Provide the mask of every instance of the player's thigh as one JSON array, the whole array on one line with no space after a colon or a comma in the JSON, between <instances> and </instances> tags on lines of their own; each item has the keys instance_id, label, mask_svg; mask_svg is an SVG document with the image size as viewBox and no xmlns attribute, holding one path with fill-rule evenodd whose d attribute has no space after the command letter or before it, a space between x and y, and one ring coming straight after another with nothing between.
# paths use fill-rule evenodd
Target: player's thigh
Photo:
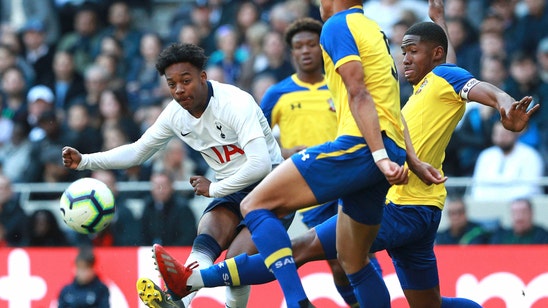
<instances>
[{"instance_id":1,"label":"player's thigh","mask_svg":"<svg viewBox=\"0 0 548 308\"><path fill-rule=\"evenodd\" d=\"M250 255L255 254L258 252L251 238L251 235L248 229L244 227L238 233L229 246L226 254L226 258L231 258L243 253Z\"/></svg>"},{"instance_id":2,"label":"player's thigh","mask_svg":"<svg viewBox=\"0 0 548 308\"><path fill-rule=\"evenodd\" d=\"M198 224L198 234L206 234L212 236L223 249L226 249L236 236L238 232L238 227L241 221L240 217L232 211L226 207L218 206L203 214Z\"/></svg>"},{"instance_id":3,"label":"player's thigh","mask_svg":"<svg viewBox=\"0 0 548 308\"><path fill-rule=\"evenodd\" d=\"M346 273L354 273L360 270L368 261L368 253L378 231L380 225L368 225L357 222L341 210L339 210L336 232L336 244L338 255L338 259Z\"/></svg>"},{"instance_id":4,"label":"player's thigh","mask_svg":"<svg viewBox=\"0 0 548 308\"><path fill-rule=\"evenodd\" d=\"M277 167L254 189L249 194L241 203L241 211L244 216L249 212L256 209L267 209L272 211L280 217L284 216L301 208L313 205L317 203L316 199L308 185L292 161L289 158Z\"/></svg>"}]
</instances>

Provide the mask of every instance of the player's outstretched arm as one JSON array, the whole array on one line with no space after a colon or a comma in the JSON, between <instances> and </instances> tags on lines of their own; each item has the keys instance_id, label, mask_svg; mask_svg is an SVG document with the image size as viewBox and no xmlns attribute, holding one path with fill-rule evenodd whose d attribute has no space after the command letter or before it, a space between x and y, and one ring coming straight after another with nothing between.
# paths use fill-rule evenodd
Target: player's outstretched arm
<instances>
[{"instance_id":1,"label":"player's outstretched arm","mask_svg":"<svg viewBox=\"0 0 548 308\"><path fill-rule=\"evenodd\" d=\"M504 91L489 83L485 82L480 82L471 89L468 95L468 99L494 108L498 110L500 114L503 126L508 130L516 132L522 131L528 123L530 118L540 107L538 104L530 108L529 108L532 101L532 96L524 96L521 100L517 101Z\"/></svg>"},{"instance_id":2,"label":"player's outstretched arm","mask_svg":"<svg viewBox=\"0 0 548 308\"><path fill-rule=\"evenodd\" d=\"M79 151L71 147L65 146L62 150L62 158L64 166L71 169L76 169L81 161L82 157L82 156Z\"/></svg>"}]
</instances>

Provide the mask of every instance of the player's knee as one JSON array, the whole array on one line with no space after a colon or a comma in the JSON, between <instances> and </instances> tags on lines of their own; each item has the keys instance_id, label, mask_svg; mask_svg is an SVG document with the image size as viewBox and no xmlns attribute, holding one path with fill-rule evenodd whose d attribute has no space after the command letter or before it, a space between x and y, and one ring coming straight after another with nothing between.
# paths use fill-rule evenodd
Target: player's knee
<instances>
[{"instance_id":1,"label":"player's knee","mask_svg":"<svg viewBox=\"0 0 548 308\"><path fill-rule=\"evenodd\" d=\"M241 212L244 217L251 211L254 210L253 205L253 203L249 195L242 200L240 204L240 208Z\"/></svg>"}]
</instances>

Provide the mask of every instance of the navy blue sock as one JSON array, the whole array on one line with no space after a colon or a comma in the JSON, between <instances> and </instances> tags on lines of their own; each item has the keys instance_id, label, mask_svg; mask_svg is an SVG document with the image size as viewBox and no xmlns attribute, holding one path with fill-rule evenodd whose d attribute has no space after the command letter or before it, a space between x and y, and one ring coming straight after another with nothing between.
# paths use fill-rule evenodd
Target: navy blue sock
<instances>
[{"instance_id":1,"label":"navy blue sock","mask_svg":"<svg viewBox=\"0 0 548 308\"><path fill-rule=\"evenodd\" d=\"M232 286L249 285L262 284L275 280L275 276L268 269L265 265L264 260L259 254L249 256L244 253L233 258L228 259L220 263L205 269L200 270L205 287L212 287L228 285Z\"/></svg>"},{"instance_id":2,"label":"navy blue sock","mask_svg":"<svg viewBox=\"0 0 548 308\"><path fill-rule=\"evenodd\" d=\"M354 288L356 296L361 308L369 307L390 308L390 296L387 288L384 282L376 270L372 263L368 263L367 265L356 273L347 275L351 284Z\"/></svg>"},{"instance_id":3,"label":"navy blue sock","mask_svg":"<svg viewBox=\"0 0 548 308\"><path fill-rule=\"evenodd\" d=\"M383 277L382 273L382 269L378 260L376 257L370 257L370 262L374 267L376 271L379 275L379 276Z\"/></svg>"},{"instance_id":4,"label":"navy blue sock","mask_svg":"<svg viewBox=\"0 0 548 308\"><path fill-rule=\"evenodd\" d=\"M288 308L299 307L299 302L306 300L306 295L298 274L296 265L293 258L290 239L285 229L278 218L268 210L260 209L249 212L245 218L245 222L251 233L254 242L267 267L272 270L278 281L286 298Z\"/></svg>"},{"instance_id":5,"label":"navy blue sock","mask_svg":"<svg viewBox=\"0 0 548 308\"><path fill-rule=\"evenodd\" d=\"M350 285L340 286L342 285L335 285L338 292L347 304L351 307L359 307L359 305L352 286Z\"/></svg>"},{"instance_id":6,"label":"navy blue sock","mask_svg":"<svg viewBox=\"0 0 548 308\"><path fill-rule=\"evenodd\" d=\"M211 236L207 234L199 234L195 239L192 246L195 251L208 255L214 261L221 255L222 249L215 239Z\"/></svg>"},{"instance_id":7,"label":"navy blue sock","mask_svg":"<svg viewBox=\"0 0 548 308\"><path fill-rule=\"evenodd\" d=\"M481 305L478 304L471 300L463 298L456 298L442 297L442 303L441 307L444 308L481 308Z\"/></svg>"}]
</instances>

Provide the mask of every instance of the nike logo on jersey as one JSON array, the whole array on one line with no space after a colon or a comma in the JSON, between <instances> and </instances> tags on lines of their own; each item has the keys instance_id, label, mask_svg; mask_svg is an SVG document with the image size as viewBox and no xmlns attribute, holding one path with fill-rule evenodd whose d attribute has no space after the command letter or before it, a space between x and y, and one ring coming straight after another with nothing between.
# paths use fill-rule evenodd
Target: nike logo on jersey
<instances>
[{"instance_id":1,"label":"nike logo on jersey","mask_svg":"<svg viewBox=\"0 0 548 308\"><path fill-rule=\"evenodd\" d=\"M181 132L181 134L183 137L188 135L192 132L185 133Z\"/></svg>"}]
</instances>

